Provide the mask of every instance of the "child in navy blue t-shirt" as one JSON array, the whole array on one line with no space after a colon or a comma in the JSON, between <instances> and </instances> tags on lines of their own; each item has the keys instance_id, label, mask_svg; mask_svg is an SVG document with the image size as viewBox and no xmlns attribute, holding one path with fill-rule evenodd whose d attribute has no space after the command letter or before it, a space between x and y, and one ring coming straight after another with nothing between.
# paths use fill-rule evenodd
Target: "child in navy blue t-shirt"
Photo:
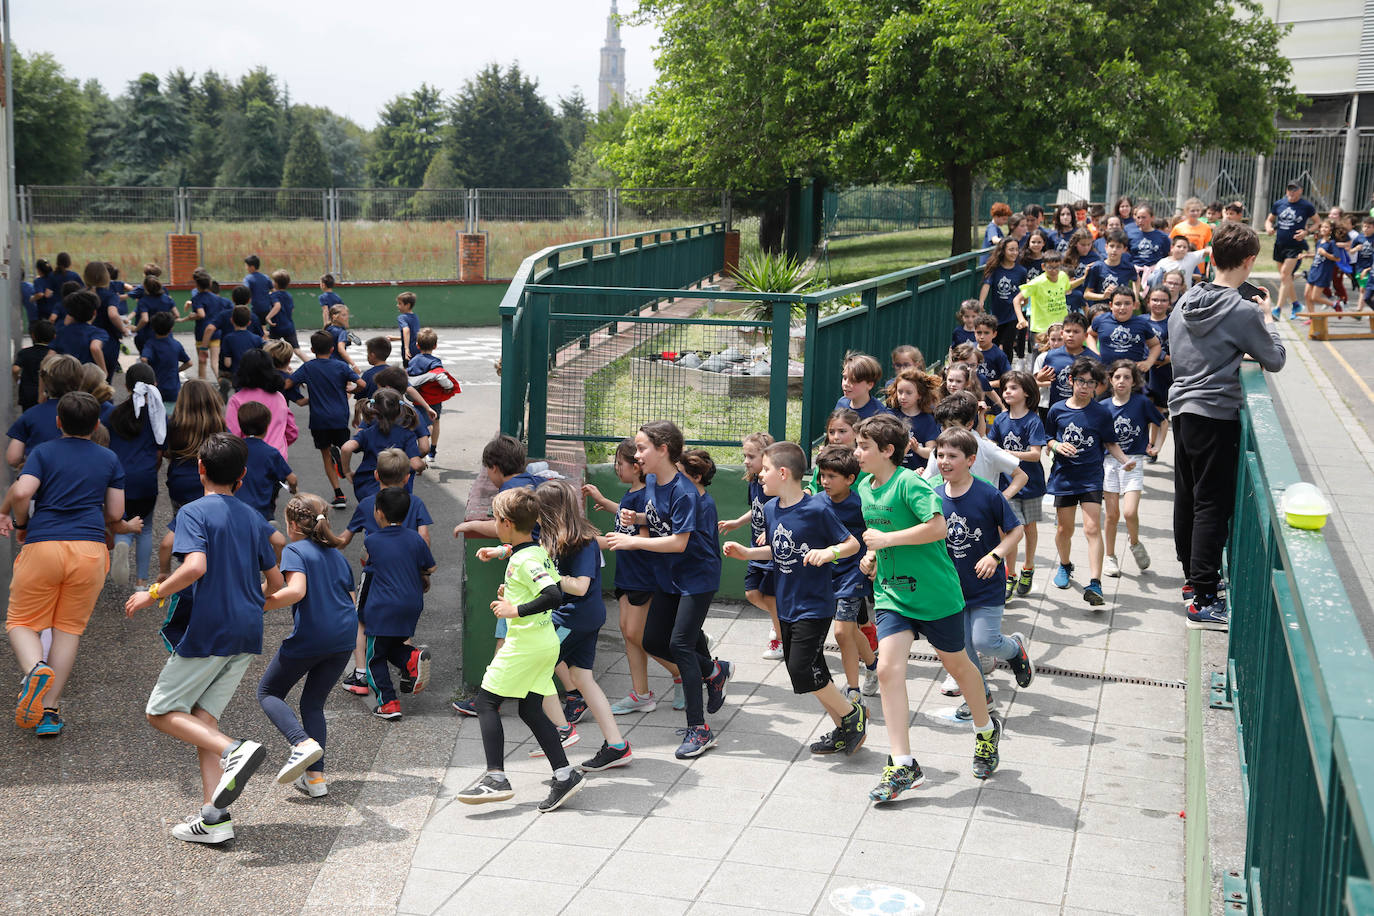
<instances>
[{"instance_id":1,"label":"child in navy blue t-shirt","mask_svg":"<svg viewBox=\"0 0 1374 916\"><path fill-rule=\"evenodd\" d=\"M1093 319L1090 336L1104 365L1110 365L1121 359L1128 359L1136 363L1142 372L1150 371L1159 358L1161 345L1148 318L1135 314L1137 302L1134 292L1119 286L1111 297L1110 311L1098 315Z\"/></svg>"},{"instance_id":2,"label":"child in navy blue t-shirt","mask_svg":"<svg viewBox=\"0 0 1374 916\"><path fill-rule=\"evenodd\" d=\"M418 473L423 471L425 466L420 454L415 432L405 424L414 422L415 414L404 409L400 395L390 389L382 389L362 404L361 413L362 424L355 435L344 444L340 452L341 472L353 482L356 498L360 500L375 493L378 487L373 474L379 452L389 448L399 448L410 458L412 471ZM361 460L356 471L350 471L351 457L354 452L360 453ZM408 492L413 489L413 476L403 484Z\"/></svg>"},{"instance_id":3,"label":"child in navy blue t-shirt","mask_svg":"<svg viewBox=\"0 0 1374 916\"><path fill-rule=\"evenodd\" d=\"M348 365L331 358L335 339L323 330L311 334L310 344L315 357L307 361L292 374L285 384L289 390L304 384L309 396L309 426L315 447L320 453L334 496L331 506L335 509L346 508L347 502L339 483L339 476L347 470L340 465L340 449L349 439L349 417L348 394L360 384L360 379Z\"/></svg>"},{"instance_id":4,"label":"child in navy blue t-shirt","mask_svg":"<svg viewBox=\"0 0 1374 916\"><path fill-rule=\"evenodd\" d=\"M205 496L180 508L172 549L183 561L165 580L131 596L125 604L126 615L168 600L178 601L184 589L193 606L144 710L153 728L198 748L205 803L198 814L173 827L173 836L184 841L217 844L235 837L228 808L266 757L265 749L255 741L231 739L217 725L254 656L262 652L264 591L258 574L266 574L266 594L276 593L284 583L269 538L272 528L258 513L232 495L246 469L247 449L242 440L224 431L207 437L197 455Z\"/></svg>"},{"instance_id":5,"label":"child in navy blue t-shirt","mask_svg":"<svg viewBox=\"0 0 1374 916\"><path fill-rule=\"evenodd\" d=\"M338 550L342 540L329 529L324 501L310 493L294 496L284 510L290 542L283 551L281 570L286 584L265 598L264 612L291 606L295 625L270 662L259 683L257 697L264 712L292 746L291 754L277 776L277 783L293 785L311 798L327 795L323 758L326 746L327 728L324 708L329 692L348 663L356 629L351 566ZM286 695L302 680L299 719L286 702Z\"/></svg>"},{"instance_id":6,"label":"child in navy blue t-shirt","mask_svg":"<svg viewBox=\"0 0 1374 916\"><path fill-rule=\"evenodd\" d=\"M1014 237L1008 236L998 242L983 268L984 272L983 282L979 294L979 301L990 315L997 320L996 343L1010 359L1018 325L1025 323L1013 304L1020 288L1027 283L1027 269L1019 263L1020 244Z\"/></svg>"},{"instance_id":7,"label":"child in navy blue t-shirt","mask_svg":"<svg viewBox=\"0 0 1374 916\"><path fill-rule=\"evenodd\" d=\"M1001 376L1011 370L1011 364L1005 352L993 344L998 332L998 322L994 316L985 314L978 317L975 322L975 331L976 345L981 355L981 359L976 369L982 390L1000 392Z\"/></svg>"},{"instance_id":8,"label":"child in navy blue t-shirt","mask_svg":"<svg viewBox=\"0 0 1374 916\"><path fill-rule=\"evenodd\" d=\"M39 372L42 362L51 351L50 345L55 337L55 329L52 323L45 319L35 319L29 323L29 333L33 342L31 346L23 348L15 355L12 368L13 379L17 387L17 397L21 410L27 410L38 403L39 385Z\"/></svg>"},{"instance_id":9,"label":"child in navy blue t-shirt","mask_svg":"<svg viewBox=\"0 0 1374 916\"><path fill-rule=\"evenodd\" d=\"M377 493L374 517L381 529L367 538L368 562L363 571L370 573L366 593L358 603L365 608L362 621L367 639L369 684L377 702L372 714L385 720L399 720L403 714L390 676L389 665L397 667L412 684L412 693L423 689L427 677L429 654L426 648L409 645L424 606L424 596L436 564L428 545L421 536L403 525L409 509L410 497L402 488L391 487Z\"/></svg>"},{"instance_id":10,"label":"child in navy blue t-shirt","mask_svg":"<svg viewBox=\"0 0 1374 916\"><path fill-rule=\"evenodd\" d=\"M248 448L247 469L242 483L235 495L258 511L270 522L274 517L277 498L280 489L284 484L293 495L297 489L297 478L280 451L264 441L272 417L270 409L257 401L245 401L238 406L237 417L240 432ZM274 546L279 550L285 543L284 539L274 539Z\"/></svg>"},{"instance_id":11,"label":"child in navy blue t-shirt","mask_svg":"<svg viewBox=\"0 0 1374 916\"><path fill-rule=\"evenodd\" d=\"M407 363L419 353L418 344L418 336L421 328L418 316L414 314L416 295L409 291L398 294L396 299L398 336L392 339L401 342L401 359Z\"/></svg>"},{"instance_id":12,"label":"child in navy blue t-shirt","mask_svg":"<svg viewBox=\"0 0 1374 916\"><path fill-rule=\"evenodd\" d=\"M250 349L263 347L263 339L249 328L252 312L246 305L239 305L234 307L230 314L233 329L222 336L220 352L220 371L221 389L236 375L242 355Z\"/></svg>"},{"instance_id":13,"label":"child in navy blue t-shirt","mask_svg":"<svg viewBox=\"0 0 1374 916\"><path fill-rule=\"evenodd\" d=\"M273 305L271 295L273 288L273 281L260 271L261 262L257 255L251 255L243 259L249 271L243 279L242 286L249 294L254 320L255 332L265 331L267 327L266 318Z\"/></svg>"},{"instance_id":14,"label":"child in navy blue t-shirt","mask_svg":"<svg viewBox=\"0 0 1374 916\"><path fill-rule=\"evenodd\" d=\"M767 501L760 479L763 453L774 441L769 433L751 433L742 439L745 478L748 484L749 511L737 518L718 522L719 533L724 534L746 524L750 524L750 533L745 543L751 546L756 544L763 531L763 505ZM762 655L763 658L773 660L783 658L773 591L773 571L771 563L750 561L745 576L745 597L753 605L769 614L771 625L768 643Z\"/></svg>"},{"instance_id":15,"label":"child in navy blue t-shirt","mask_svg":"<svg viewBox=\"0 0 1374 916\"><path fill-rule=\"evenodd\" d=\"M108 333L92 324L99 306L99 298L92 290L81 290L66 297L65 303L72 322L57 325L55 340L51 348L56 352L71 355L84 364L94 364L106 371L105 353L109 340Z\"/></svg>"},{"instance_id":16,"label":"child in navy blue t-shirt","mask_svg":"<svg viewBox=\"0 0 1374 916\"><path fill-rule=\"evenodd\" d=\"M413 378L444 369L442 362L433 352L438 344L437 333L431 328L422 328L417 337L419 353L409 359L407 366L407 375ZM442 402L428 405L436 413L431 422L428 460L432 462L436 459L437 446L440 428L440 416L442 412Z\"/></svg>"},{"instance_id":17,"label":"child in navy blue t-shirt","mask_svg":"<svg viewBox=\"0 0 1374 916\"><path fill-rule=\"evenodd\" d=\"M290 284L290 276L285 270L277 270L272 275L273 290L270 294L271 305L263 323L265 328L272 339L282 339L290 342L297 355L303 362L307 356L300 350L294 322L294 299L287 290Z\"/></svg>"},{"instance_id":18,"label":"child in navy blue t-shirt","mask_svg":"<svg viewBox=\"0 0 1374 916\"><path fill-rule=\"evenodd\" d=\"M903 466L916 470L922 468L932 453L934 441L939 435L940 427L932 412L937 401L941 379L912 366L900 371L889 388L887 408L906 425L910 434L908 448L902 459Z\"/></svg>"},{"instance_id":19,"label":"child in navy blue t-shirt","mask_svg":"<svg viewBox=\"0 0 1374 916\"><path fill-rule=\"evenodd\" d=\"M135 348L140 354L154 333L150 323L153 316L161 312L172 313L175 321L176 306L171 297L164 292L161 282L155 276L145 276L141 289L135 289L130 295L137 295L137 305L135 311L137 329L134 340Z\"/></svg>"},{"instance_id":20,"label":"child in navy blue t-shirt","mask_svg":"<svg viewBox=\"0 0 1374 916\"><path fill-rule=\"evenodd\" d=\"M136 588L147 588L150 575L153 528L151 522L158 495L158 475L167 430L165 413L152 368L141 362L129 367L123 375L130 396L114 408L106 423L109 433L109 448L120 461L125 473L125 521L137 517L149 521L138 534L117 534L112 554L110 575L116 584L122 585L127 582L130 544L134 547L136 558Z\"/></svg>"},{"instance_id":21,"label":"child in navy blue t-shirt","mask_svg":"<svg viewBox=\"0 0 1374 916\"><path fill-rule=\"evenodd\" d=\"M61 354L50 354L40 366L39 375L47 399L24 411L9 428L7 434L11 440L7 448L6 459L10 466L17 471L23 467L26 452L43 443L61 438L61 431L57 424L58 401L65 393L80 390L82 369L81 364L73 357Z\"/></svg>"},{"instance_id":22,"label":"child in navy blue t-shirt","mask_svg":"<svg viewBox=\"0 0 1374 916\"><path fill-rule=\"evenodd\" d=\"M334 290L336 280L332 274L327 273L322 275L319 282L320 293L318 300L321 310L322 327L327 327L330 323L331 310L332 306L342 304L342 299Z\"/></svg>"},{"instance_id":23,"label":"child in navy blue t-shirt","mask_svg":"<svg viewBox=\"0 0 1374 916\"><path fill-rule=\"evenodd\" d=\"M343 361L356 372L357 368L351 357L347 352L350 336L349 327L350 313L346 306L339 304L331 307L329 316L330 320L323 329L335 339L335 348L331 354L331 358Z\"/></svg>"},{"instance_id":24,"label":"child in navy blue t-shirt","mask_svg":"<svg viewBox=\"0 0 1374 916\"><path fill-rule=\"evenodd\" d=\"M842 370L842 397L837 400L836 409L847 408L855 411L862 420L876 414L886 412L884 405L876 398L872 396L873 390L882 379L882 368L877 359L867 354L859 353L851 353L845 357Z\"/></svg>"},{"instance_id":25,"label":"child in navy blue t-shirt","mask_svg":"<svg viewBox=\"0 0 1374 916\"><path fill-rule=\"evenodd\" d=\"M872 696L878 693L876 652L861 627L868 622L872 603L872 583L858 568L866 550L861 537L867 525L863 522L861 498L854 487L859 471L853 447L827 446L816 457L818 481L830 509L860 545L858 552L834 564L835 618L834 633L846 678L846 697L852 701L862 703L862 696Z\"/></svg>"},{"instance_id":26,"label":"child in navy blue t-shirt","mask_svg":"<svg viewBox=\"0 0 1374 916\"><path fill-rule=\"evenodd\" d=\"M180 373L191 367L190 359L180 342L171 336L176 321L170 312L158 312L151 321L155 337L142 348L140 355L143 361L153 368L163 401L170 404L176 402L181 386Z\"/></svg>"},{"instance_id":27,"label":"child in navy blue t-shirt","mask_svg":"<svg viewBox=\"0 0 1374 916\"><path fill-rule=\"evenodd\" d=\"M983 308L979 300L971 299L961 303L957 316L960 325L952 332L950 348L952 349L962 343L976 343L976 336L974 328L974 323L977 317L983 313Z\"/></svg>"},{"instance_id":28,"label":"child in navy blue t-shirt","mask_svg":"<svg viewBox=\"0 0 1374 916\"><path fill-rule=\"evenodd\" d=\"M764 507L766 545L749 547L728 541L724 555L740 559L772 559L776 573L776 593L785 663L794 694L813 694L836 726L809 747L813 754L845 753L852 756L866 740L867 712L861 702L852 700L834 686L823 649L836 611L833 565L860 552L860 543L837 518L826 495L806 495L801 487L806 474L806 454L796 443L782 442L769 447L764 454L762 480L769 501Z\"/></svg>"},{"instance_id":29,"label":"child in navy blue t-shirt","mask_svg":"<svg viewBox=\"0 0 1374 916\"><path fill-rule=\"evenodd\" d=\"M1114 577L1121 575L1116 550L1117 523L1125 516L1130 551L1140 570L1148 569L1150 562L1148 552L1139 539L1139 504L1143 494L1144 482L1143 468L1147 456L1157 456L1168 429L1164 416L1142 392L1143 376L1131 360L1119 360L1110 366L1111 397L1103 402L1110 409L1118 445L1135 466L1128 468L1111 455L1104 458L1105 558L1105 575Z\"/></svg>"},{"instance_id":30,"label":"child in navy blue t-shirt","mask_svg":"<svg viewBox=\"0 0 1374 916\"><path fill-rule=\"evenodd\" d=\"M1018 576L1009 575L1005 599L1010 600L1013 590L1020 596L1026 596L1032 587L1038 538L1038 523L1042 520L1045 477L1041 459L1047 436L1038 409L1040 391L1034 377L1024 372L1012 372L1004 376L1003 398L1007 408L994 420L987 437L1018 461L1027 478L1026 483L1009 501L1018 520L1023 526L1026 558ZM1015 571L1015 552L1008 557L1008 573ZM1010 481L1004 475L997 483L1003 489Z\"/></svg>"}]
</instances>

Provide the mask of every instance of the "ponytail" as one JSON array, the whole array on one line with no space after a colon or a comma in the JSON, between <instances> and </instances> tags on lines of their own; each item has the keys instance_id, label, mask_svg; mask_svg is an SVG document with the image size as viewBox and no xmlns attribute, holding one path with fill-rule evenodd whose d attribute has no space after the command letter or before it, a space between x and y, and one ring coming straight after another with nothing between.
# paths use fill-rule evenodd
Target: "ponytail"
<instances>
[{"instance_id":1,"label":"ponytail","mask_svg":"<svg viewBox=\"0 0 1374 916\"><path fill-rule=\"evenodd\" d=\"M343 540L333 532L329 525L327 514L327 507L320 497L307 493L299 493L290 499L285 511L287 520L291 522L311 541L322 547L337 549L343 545Z\"/></svg>"}]
</instances>

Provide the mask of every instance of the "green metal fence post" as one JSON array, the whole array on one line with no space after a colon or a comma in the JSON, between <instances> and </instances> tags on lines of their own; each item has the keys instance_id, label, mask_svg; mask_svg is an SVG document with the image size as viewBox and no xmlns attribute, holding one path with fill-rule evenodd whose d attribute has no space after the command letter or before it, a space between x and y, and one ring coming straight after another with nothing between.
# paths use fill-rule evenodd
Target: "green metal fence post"
<instances>
[{"instance_id":1,"label":"green metal fence post","mask_svg":"<svg viewBox=\"0 0 1374 916\"><path fill-rule=\"evenodd\" d=\"M865 335L867 341L865 351L871 354L881 353L879 334L878 291L875 285L861 291L861 303L866 312L866 321Z\"/></svg>"},{"instance_id":2,"label":"green metal fence post","mask_svg":"<svg viewBox=\"0 0 1374 916\"><path fill-rule=\"evenodd\" d=\"M770 364L769 407L769 432L776 441L784 441L787 437L788 368L790 341L790 323L792 303L774 302L772 308L772 332Z\"/></svg>"},{"instance_id":3,"label":"green metal fence post","mask_svg":"<svg viewBox=\"0 0 1374 916\"><path fill-rule=\"evenodd\" d=\"M520 419L519 414L524 409L524 391L516 391L516 385L507 383L501 386L500 405L501 414L500 427L503 434L517 436ZM515 315L503 314L501 320L502 364L506 371L511 371L517 364L515 352L514 327Z\"/></svg>"},{"instance_id":4,"label":"green metal fence post","mask_svg":"<svg viewBox=\"0 0 1374 916\"><path fill-rule=\"evenodd\" d=\"M804 346L803 387L800 444L805 452L809 455L814 434L812 405L816 396L816 372L812 370L816 365L816 347L819 306L810 302L806 307L806 318Z\"/></svg>"},{"instance_id":5,"label":"green metal fence post","mask_svg":"<svg viewBox=\"0 0 1374 916\"><path fill-rule=\"evenodd\" d=\"M547 405L548 373L551 367L549 348L548 316L550 312L550 295L530 293L527 297L525 320L530 322L531 356L529 368L529 404ZM547 423L546 412L543 408L529 411L527 454L532 457L546 457L546 441Z\"/></svg>"}]
</instances>

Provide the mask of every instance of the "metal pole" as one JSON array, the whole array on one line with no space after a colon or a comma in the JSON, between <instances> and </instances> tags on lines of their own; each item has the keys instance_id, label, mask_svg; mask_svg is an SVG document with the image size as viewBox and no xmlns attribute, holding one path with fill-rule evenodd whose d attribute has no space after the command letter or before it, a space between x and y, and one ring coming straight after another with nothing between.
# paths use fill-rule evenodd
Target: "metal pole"
<instances>
[{"instance_id":1,"label":"metal pole","mask_svg":"<svg viewBox=\"0 0 1374 916\"><path fill-rule=\"evenodd\" d=\"M1354 210L1356 204L1356 186L1358 178L1359 152L1359 135L1357 125L1357 111L1360 97L1357 92L1351 95L1346 132L1339 195L1339 204L1344 211Z\"/></svg>"},{"instance_id":2,"label":"metal pole","mask_svg":"<svg viewBox=\"0 0 1374 916\"><path fill-rule=\"evenodd\" d=\"M1264 155L1259 153L1256 157L1255 184L1251 222L1253 227L1259 229L1263 227L1269 211L1268 185L1269 181L1268 170L1268 158Z\"/></svg>"},{"instance_id":3,"label":"metal pole","mask_svg":"<svg viewBox=\"0 0 1374 916\"><path fill-rule=\"evenodd\" d=\"M1110 209L1120 195L1121 177L1121 166L1122 158L1119 148L1114 148L1112 156L1108 159L1106 200Z\"/></svg>"},{"instance_id":4,"label":"metal pole","mask_svg":"<svg viewBox=\"0 0 1374 916\"><path fill-rule=\"evenodd\" d=\"M1193 158L1192 151L1188 150L1184 152L1180 159L1175 192L1175 205L1177 209L1181 210L1185 201L1191 196L1192 180L1192 162Z\"/></svg>"},{"instance_id":5,"label":"metal pole","mask_svg":"<svg viewBox=\"0 0 1374 916\"><path fill-rule=\"evenodd\" d=\"M4 226L4 249L2 253L6 279L0 305L6 317L1 324L0 340L6 359L12 362L20 337L19 305L21 301L17 242L21 225L17 219L17 174L14 154L13 91L12 59L14 51L12 38L9 0L0 0L0 27L3 31L3 55L4 95L2 100L4 111L3 133L0 137L6 169L4 194L0 196L0 225ZM0 584L8 594L12 567L13 551L11 538L0 539ZM13 380L9 372L0 373L0 403L11 418L14 413Z\"/></svg>"}]
</instances>

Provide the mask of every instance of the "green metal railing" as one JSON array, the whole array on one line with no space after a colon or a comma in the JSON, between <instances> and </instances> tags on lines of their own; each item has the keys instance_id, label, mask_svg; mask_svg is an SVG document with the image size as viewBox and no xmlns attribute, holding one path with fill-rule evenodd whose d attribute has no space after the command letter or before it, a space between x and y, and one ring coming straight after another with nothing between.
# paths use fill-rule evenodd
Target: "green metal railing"
<instances>
[{"instance_id":1,"label":"green metal railing","mask_svg":"<svg viewBox=\"0 0 1374 916\"><path fill-rule=\"evenodd\" d=\"M1247 820L1246 861L1240 880L1225 888L1230 902L1247 901L1252 913L1319 915L1345 913L1374 914L1374 895L1369 882L1374 856L1374 663L1322 534L1288 527L1278 505L1283 490L1300 478L1261 369L1249 365L1241 372L1245 398L1235 514L1228 547L1231 615L1228 674L1215 685L1213 705L1234 704Z\"/></svg>"}]
</instances>

